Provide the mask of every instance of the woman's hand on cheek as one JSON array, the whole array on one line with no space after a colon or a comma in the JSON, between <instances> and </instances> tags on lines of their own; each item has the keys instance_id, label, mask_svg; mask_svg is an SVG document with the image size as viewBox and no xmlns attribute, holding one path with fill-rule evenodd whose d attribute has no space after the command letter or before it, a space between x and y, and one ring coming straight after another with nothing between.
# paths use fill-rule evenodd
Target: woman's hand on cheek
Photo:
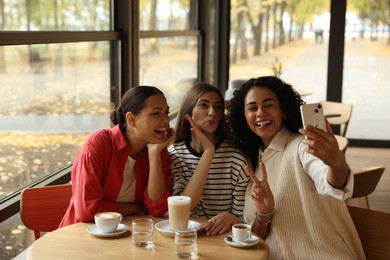
<instances>
[{"instance_id":1,"label":"woman's hand on cheek","mask_svg":"<svg viewBox=\"0 0 390 260\"><path fill-rule=\"evenodd\" d=\"M199 141L205 150L208 149L214 149L214 145L207 136L195 123L189 114L188 113L185 117L189 122L191 126L191 130Z\"/></svg>"},{"instance_id":2,"label":"woman's hand on cheek","mask_svg":"<svg viewBox=\"0 0 390 260\"><path fill-rule=\"evenodd\" d=\"M164 141L157 143L149 143L147 144L148 150L155 149L156 149L157 152L159 152L164 148L168 146L173 140L175 136L175 130L172 128L168 128L166 132L166 137Z\"/></svg>"}]
</instances>

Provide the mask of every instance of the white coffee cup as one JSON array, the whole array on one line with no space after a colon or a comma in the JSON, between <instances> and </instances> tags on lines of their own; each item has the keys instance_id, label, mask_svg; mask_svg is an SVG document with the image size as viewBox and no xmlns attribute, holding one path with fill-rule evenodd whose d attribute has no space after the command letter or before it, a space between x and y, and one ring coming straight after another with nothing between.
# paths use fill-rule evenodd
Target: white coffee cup
<instances>
[{"instance_id":1,"label":"white coffee cup","mask_svg":"<svg viewBox=\"0 0 390 260\"><path fill-rule=\"evenodd\" d=\"M95 223L100 232L105 233L111 233L115 231L122 220L122 214L115 212L100 212L95 214Z\"/></svg>"},{"instance_id":2,"label":"white coffee cup","mask_svg":"<svg viewBox=\"0 0 390 260\"><path fill-rule=\"evenodd\" d=\"M187 196L171 196L169 197L168 198L168 213L170 228L172 230L184 230L188 228L189 217L190 217L191 198Z\"/></svg>"},{"instance_id":3,"label":"white coffee cup","mask_svg":"<svg viewBox=\"0 0 390 260\"><path fill-rule=\"evenodd\" d=\"M234 224L232 227L232 232L233 240L241 242L246 242L250 239L251 235L251 226L247 224L240 223L238 224Z\"/></svg>"}]
</instances>

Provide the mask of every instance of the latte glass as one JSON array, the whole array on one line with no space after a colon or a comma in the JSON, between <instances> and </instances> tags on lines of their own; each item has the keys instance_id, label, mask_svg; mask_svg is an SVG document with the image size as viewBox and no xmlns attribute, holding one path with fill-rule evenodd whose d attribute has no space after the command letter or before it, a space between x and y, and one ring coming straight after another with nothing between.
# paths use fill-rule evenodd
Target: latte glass
<instances>
[{"instance_id":1,"label":"latte glass","mask_svg":"<svg viewBox=\"0 0 390 260\"><path fill-rule=\"evenodd\" d=\"M172 196L168 197L168 215L169 219L170 229L175 230L183 230L187 229L189 221L190 215L191 198L187 196Z\"/></svg>"}]
</instances>

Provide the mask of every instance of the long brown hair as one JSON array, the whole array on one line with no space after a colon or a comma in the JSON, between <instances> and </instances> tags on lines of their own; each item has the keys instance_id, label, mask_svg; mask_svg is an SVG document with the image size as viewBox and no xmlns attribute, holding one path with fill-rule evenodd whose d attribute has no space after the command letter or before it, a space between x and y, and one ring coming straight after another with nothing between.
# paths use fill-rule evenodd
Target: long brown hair
<instances>
[{"instance_id":1,"label":"long brown hair","mask_svg":"<svg viewBox=\"0 0 390 260\"><path fill-rule=\"evenodd\" d=\"M190 140L191 134L190 125L187 119L185 119L185 115L188 114L192 116L192 112L198 100L203 93L208 92L214 92L218 94L221 100L222 106L222 117L219 123L215 133L216 137L221 138L225 137L227 133L227 127L226 120L224 112L225 111L224 104L224 99L220 91L215 87L206 83L202 82L195 85L187 91L181 103L176 122L175 129L176 134L173 142L176 143L183 141Z\"/></svg>"}]
</instances>

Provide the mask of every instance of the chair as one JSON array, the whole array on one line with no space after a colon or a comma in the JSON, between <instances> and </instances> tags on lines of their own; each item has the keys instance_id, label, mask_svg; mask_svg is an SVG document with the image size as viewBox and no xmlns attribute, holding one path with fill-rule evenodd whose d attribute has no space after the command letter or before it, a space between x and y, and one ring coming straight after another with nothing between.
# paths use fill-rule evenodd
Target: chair
<instances>
[{"instance_id":1,"label":"chair","mask_svg":"<svg viewBox=\"0 0 390 260\"><path fill-rule=\"evenodd\" d=\"M230 100L233 96L234 91L238 89L245 83L250 79L248 78L246 79L242 78L240 79L235 79L229 80L229 83L228 88L225 92L224 99L226 100Z\"/></svg>"},{"instance_id":2,"label":"chair","mask_svg":"<svg viewBox=\"0 0 390 260\"><path fill-rule=\"evenodd\" d=\"M375 166L373 167L369 167L357 169L353 169L354 177L354 188L352 198L358 198L360 207L365 207L363 208L369 209L368 195L372 193L375 189L386 167L380 166Z\"/></svg>"},{"instance_id":3,"label":"chair","mask_svg":"<svg viewBox=\"0 0 390 260\"><path fill-rule=\"evenodd\" d=\"M348 147L349 141L347 138L339 135L335 135L335 137L338 143L339 147L340 150L345 154Z\"/></svg>"},{"instance_id":4,"label":"chair","mask_svg":"<svg viewBox=\"0 0 390 260\"><path fill-rule=\"evenodd\" d=\"M390 214L382 212L350 206L347 207L357 230L360 239L362 243L363 249L368 260L373 259L377 260L382 259L390 259Z\"/></svg>"},{"instance_id":5,"label":"chair","mask_svg":"<svg viewBox=\"0 0 390 260\"><path fill-rule=\"evenodd\" d=\"M346 134L351 116L352 114L352 104L335 102L329 101L322 101L321 104L322 104L325 117L326 117L331 125L340 125L341 127L341 131L340 135L344 137L346 136Z\"/></svg>"},{"instance_id":6,"label":"chair","mask_svg":"<svg viewBox=\"0 0 390 260\"><path fill-rule=\"evenodd\" d=\"M69 205L72 192L71 184L66 184L62 185L57 185L41 187L29 188L24 189L21 194L20 207L20 215L22 221L26 227L34 231L35 239L39 239L41 235L40 232L49 232L57 229Z\"/></svg>"}]
</instances>

